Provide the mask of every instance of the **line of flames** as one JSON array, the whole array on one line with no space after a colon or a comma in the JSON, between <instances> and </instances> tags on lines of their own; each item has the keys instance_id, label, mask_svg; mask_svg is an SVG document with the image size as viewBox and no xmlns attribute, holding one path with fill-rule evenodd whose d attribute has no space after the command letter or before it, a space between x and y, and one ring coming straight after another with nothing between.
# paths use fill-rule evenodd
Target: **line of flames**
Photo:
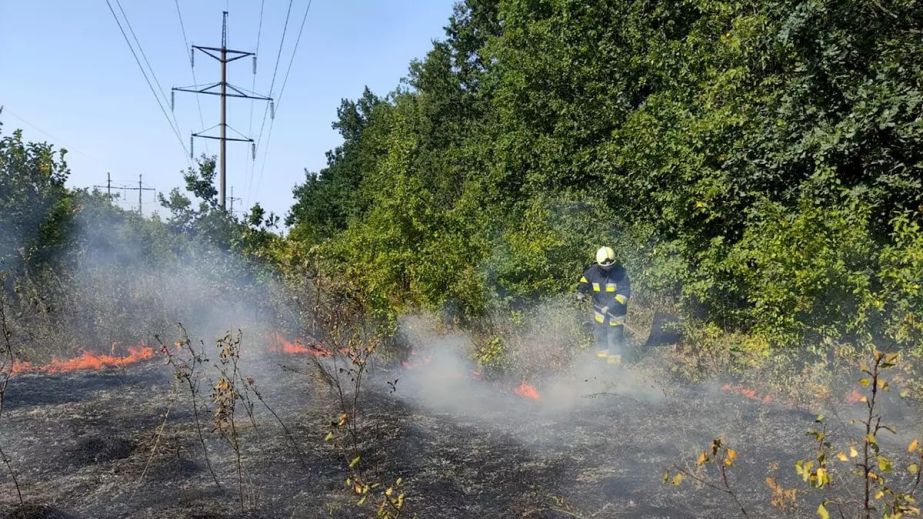
<instances>
[{"instance_id":1,"label":"line of flames","mask_svg":"<svg viewBox=\"0 0 923 519\"><path fill-rule=\"evenodd\" d=\"M143 344L127 348L127 355L101 354L85 351L75 357L67 359L54 358L46 364L37 364L27 361L14 361L11 372L13 375L26 374L56 374L80 371L99 371L104 369L125 367L155 357L155 348ZM296 355L311 355L321 357L330 357L330 351L313 345L307 345L299 340L290 340L278 333L272 333L270 337L268 349L273 352ZM541 398L537 388L525 381L512 390L516 395L537 401ZM410 358L401 363L405 369L414 369L428 365L433 360L428 356L417 357L412 353ZM479 371L472 371L469 375L472 379L481 380L482 376Z\"/></svg>"},{"instance_id":2,"label":"line of flames","mask_svg":"<svg viewBox=\"0 0 923 519\"><path fill-rule=\"evenodd\" d=\"M128 354L124 356L117 356L113 354L101 354L85 351L76 357L68 359L53 358L48 364L36 364L26 361L14 361L11 371L13 375L32 373L39 374L55 374L79 371L101 370L111 368L123 367L153 358L155 353L153 348L142 343L138 346L127 348ZM277 332L270 335L269 351L290 354L306 354L321 357L330 357L330 351L313 345L306 345L300 340L289 340ZM760 402L767 405L777 401L771 394L762 394L756 389L739 384L725 383L720 389L725 392L737 394L751 400ZM541 396L537 389L526 381L522 382L512 390L518 396L534 400L540 400ZM415 369L426 366L432 361L431 357L418 355L412 351L410 357L401 363L405 369ZM858 391L854 390L843 398L848 403L860 402L862 396ZM472 371L471 377L478 380L482 377L478 371Z\"/></svg>"},{"instance_id":3,"label":"line of flames","mask_svg":"<svg viewBox=\"0 0 923 519\"><path fill-rule=\"evenodd\" d=\"M308 345L299 339L292 340L286 339L281 333L272 333L269 337L269 351L275 353L282 353L295 355L304 354L320 357L327 357L331 356L331 351L315 345Z\"/></svg>"},{"instance_id":4,"label":"line of flames","mask_svg":"<svg viewBox=\"0 0 923 519\"><path fill-rule=\"evenodd\" d=\"M42 374L57 374L78 371L101 370L109 368L124 367L145 360L153 358L155 353L154 348L142 344L138 346L127 348L128 354L124 356L119 356L108 354L99 354L87 351L82 352L79 356L68 359L53 358L47 364L36 364L26 361L13 361L11 372L14 375L31 373Z\"/></svg>"},{"instance_id":5,"label":"line of flames","mask_svg":"<svg viewBox=\"0 0 923 519\"><path fill-rule=\"evenodd\" d=\"M112 345L112 353L108 354L95 353L90 351L84 351L75 357L65 359L54 357L47 363L35 363L28 361L15 360L12 365L11 375L30 374L58 374L79 371L98 371L106 369L125 367L154 357L156 352L154 348L143 343L127 348L127 355L115 355L116 344ZM318 356L329 356L330 352L324 349L312 346L306 346L300 341L291 341L284 338L281 334L276 333L271 335L269 349L271 351L292 354L308 354Z\"/></svg>"},{"instance_id":6,"label":"line of flames","mask_svg":"<svg viewBox=\"0 0 923 519\"><path fill-rule=\"evenodd\" d=\"M748 399L760 402L767 405L774 403L790 407L799 407L794 401L781 401L766 393L760 393L757 389L739 384L733 384L727 383L721 386L721 390L728 393L738 394ZM843 397L845 403L853 404L865 401L864 397L857 389L853 389Z\"/></svg>"}]
</instances>

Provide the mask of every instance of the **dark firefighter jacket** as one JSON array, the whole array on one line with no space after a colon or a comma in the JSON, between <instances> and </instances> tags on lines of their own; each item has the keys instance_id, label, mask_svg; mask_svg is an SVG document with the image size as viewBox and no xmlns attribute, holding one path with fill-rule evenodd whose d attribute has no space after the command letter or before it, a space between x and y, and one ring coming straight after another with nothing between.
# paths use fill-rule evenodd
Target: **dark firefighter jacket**
<instances>
[{"instance_id":1,"label":"dark firefighter jacket","mask_svg":"<svg viewBox=\"0 0 923 519\"><path fill-rule=\"evenodd\" d=\"M578 291L585 294L592 293L595 310L595 319L600 325L607 316L612 325L623 322L627 309L627 303L630 296L630 281L627 272L621 265L616 265L607 271L598 265L594 263L585 271L578 284ZM612 319L618 316L622 319Z\"/></svg>"}]
</instances>

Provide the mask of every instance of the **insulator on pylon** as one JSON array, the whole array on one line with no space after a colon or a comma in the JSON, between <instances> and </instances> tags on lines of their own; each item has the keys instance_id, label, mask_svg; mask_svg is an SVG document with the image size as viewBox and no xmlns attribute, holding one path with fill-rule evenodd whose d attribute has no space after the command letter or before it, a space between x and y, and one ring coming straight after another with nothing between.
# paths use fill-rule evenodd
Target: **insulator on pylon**
<instances>
[{"instance_id":1,"label":"insulator on pylon","mask_svg":"<svg viewBox=\"0 0 923 519\"><path fill-rule=\"evenodd\" d=\"M275 120L274 119L275 115L275 108L274 101L270 100L270 111L271 119Z\"/></svg>"},{"instance_id":2,"label":"insulator on pylon","mask_svg":"<svg viewBox=\"0 0 923 519\"><path fill-rule=\"evenodd\" d=\"M253 55L253 59L252 63L253 67L253 75L256 75L257 71L257 56L255 55Z\"/></svg>"},{"instance_id":3,"label":"insulator on pylon","mask_svg":"<svg viewBox=\"0 0 923 519\"><path fill-rule=\"evenodd\" d=\"M253 142L251 142L252 158L253 161L255 161L256 157L256 144Z\"/></svg>"},{"instance_id":4,"label":"insulator on pylon","mask_svg":"<svg viewBox=\"0 0 923 519\"><path fill-rule=\"evenodd\" d=\"M192 136L190 136L190 159L193 159L194 157L194 137Z\"/></svg>"},{"instance_id":5,"label":"insulator on pylon","mask_svg":"<svg viewBox=\"0 0 923 519\"><path fill-rule=\"evenodd\" d=\"M171 90L171 112L174 111L175 111L175 90Z\"/></svg>"},{"instance_id":6,"label":"insulator on pylon","mask_svg":"<svg viewBox=\"0 0 923 519\"><path fill-rule=\"evenodd\" d=\"M195 50L193 47L190 52L190 58L191 68L194 68L194 64L195 62L194 58L195 54Z\"/></svg>"}]
</instances>

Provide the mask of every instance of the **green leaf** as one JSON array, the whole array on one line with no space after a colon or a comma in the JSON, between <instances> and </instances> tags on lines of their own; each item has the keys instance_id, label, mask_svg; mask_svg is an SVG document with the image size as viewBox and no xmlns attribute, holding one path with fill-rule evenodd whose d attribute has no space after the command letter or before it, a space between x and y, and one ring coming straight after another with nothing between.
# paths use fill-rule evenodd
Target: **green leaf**
<instances>
[{"instance_id":1,"label":"green leaf","mask_svg":"<svg viewBox=\"0 0 923 519\"><path fill-rule=\"evenodd\" d=\"M882 472L889 472L892 468L892 462L887 458L883 456L877 456L877 460L879 467Z\"/></svg>"}]
</instances>

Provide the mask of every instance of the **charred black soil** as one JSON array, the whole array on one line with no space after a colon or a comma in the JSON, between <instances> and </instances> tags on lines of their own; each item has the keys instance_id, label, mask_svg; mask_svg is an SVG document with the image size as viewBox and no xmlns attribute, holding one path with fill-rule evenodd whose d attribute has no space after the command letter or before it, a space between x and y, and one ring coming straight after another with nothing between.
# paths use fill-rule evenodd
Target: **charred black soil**
<instances>
[{"instance_id":1,"label":"charred black soil","mask_svg":"<svg viewBox=\"0 0 923 519\"><path fill-rule=\"evenodd\" d=\"M795 476L793 462L813 454L812 439L804 435L813 425L815 412L782 405L768 405L719 391L712 385L667 388L651 382L643 392L624 387L611 391L583 390L575 377L576 399L564 405L545 398L535 401L514 395L508 386L484 383L484 392L464 407L440 407L411 384L390 392L386 385L371 384L363 398L362 463L372 479L386 483L404 479L408 517L719 517L740 515L730 497L686 483L678 487L662 483L665 468L689 461L715 437L723 437L740 453L730 481L752 516L812 516L821 496L812 494ZM242 412L239 417L246 512L241 512L234 451L211 431L211 414L202 416L210 459L221 485L217 486L207 468L188 395L171 385L171 374L161 363L153 361L119 370L50 376L26 375L15 378L8 391L6 411L1 425L3 446L17 472L28 506L18 508L9 475L3 472L3 513L14 518L205 517L374 517L374 508L357 509L354 496L344 488L347 459L323 440L330 420L338 414L325 388L309 376L303 359L282 356L263 360L254 371L257 386L294 435L297 451L270 414L257 406L253 422ZM785 515L770 506L766 476L800 490L801 508ZM833 432L844 439L856 435L845 407L830 415ZM626 371L612 370L607 376L624 378ZM893 450L899 453L902 437L894 439ZM833 492L849 493L849 485L840 485Z\"/></svg>"}]
</instances>

